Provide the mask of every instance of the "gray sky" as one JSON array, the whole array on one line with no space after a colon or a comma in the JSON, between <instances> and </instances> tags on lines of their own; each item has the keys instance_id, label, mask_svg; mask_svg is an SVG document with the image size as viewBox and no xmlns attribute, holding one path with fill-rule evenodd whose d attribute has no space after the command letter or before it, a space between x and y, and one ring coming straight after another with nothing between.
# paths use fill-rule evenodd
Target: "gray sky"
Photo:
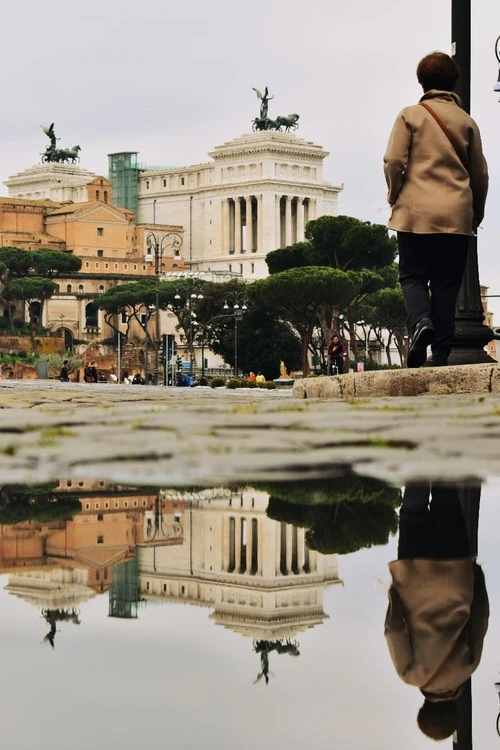
<instances>
[{"instance_id":1,"label":"gray sky","mask_svg":"<svg viewBox=\"0 0 500 750\"><path fill-rule=\"evenodd\" d=\"M385 222L387 217L381 161L393 120L401 108L417 100L420 94L414 72L418 60L432 49L450 50L451 1L422 0L412 5L391 0L350 0L310 0L306 3L265 0L237 3L232 0L184 0L100 1L25 0L21 3L8 3L2 11L2 86L3 115L0 125L0 181L36 163L48 142L38 125L54 122L63 147L82 146L81 167L107 175L107 152L136 149L142 162L160 165L182 165L208 161L208 152L216 145L249 131L259 103L251 87L268 87L275 98L270 103L270 115L298 112L301 117L297 135L323 145L331 154L325 165L325 176L331 183L345 183L339 211L367 220ZM490 286L490 294L500 294L500 212L496 209L500 196L500 104L493 88L498 72L493 45L500 32L500 5L497 0L475 0L473 4L472 55L472 113L480 126L491 175L490 195L479 243L481 282ZM500 325L500 298L490 303Z\"/></svg>"}]
</instances>

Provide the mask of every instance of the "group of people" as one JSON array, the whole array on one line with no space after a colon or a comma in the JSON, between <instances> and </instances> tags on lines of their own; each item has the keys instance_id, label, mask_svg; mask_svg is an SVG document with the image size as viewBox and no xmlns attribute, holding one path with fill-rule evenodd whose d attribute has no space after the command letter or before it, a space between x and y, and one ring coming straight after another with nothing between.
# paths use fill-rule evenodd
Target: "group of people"
<instances>
[{"instance_id":1,"label":"group of people","mask_svg":"<svg viewBox=\"0 0 500 750\"><path fill-rule=\"evenodd\" d=\"M248 379L249 381L259 383L265 383L266 381L265 377L259 370L257 374L255 374L252 370L249 374Z\"/></svg>"}]
</instances>

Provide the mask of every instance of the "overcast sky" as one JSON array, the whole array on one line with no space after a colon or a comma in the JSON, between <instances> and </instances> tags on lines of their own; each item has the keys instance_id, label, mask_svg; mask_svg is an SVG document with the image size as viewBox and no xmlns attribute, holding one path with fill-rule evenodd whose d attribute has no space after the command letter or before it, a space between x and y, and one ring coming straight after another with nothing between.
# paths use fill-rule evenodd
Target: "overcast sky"
<instances>
[{"instance_id":1,"label":"overcast sky","mask_svg":"<svg viewBox=\"0 0 500 750\"><path fill-rule=\"evenodd\" d=\"M214 146L248 132L260 105L251 87L271 89L270 115L300 113L298 136L322 145L331 153L325 164L325 179L344 186L339 212L384 224L387 218L381 161L393 120L401 108L418 100L420 93L414 71L419 58L435 49L450 52L451 0L422 0L413 4L388 0L349 0L310 0L306 3L278 0L251 0L245 4L227 0L144 0L24 1L2 7L2 117L0 123L0 181L37 163L48 141L38 125L54 122L61 147L82 146L81 167L106 175L108 152L137 149L140 161L157 165L185 165L208 161L208 153ZM472 56L472 114L480 125L492 183L479 245L481 282L490 286L490 294L500 294L500 211L500 104L493 88L498 72L493 43L500 34L500 3L496 0L473 1ZM490 302L500 325L499 298Z\"/></svg>"}]
</instances>

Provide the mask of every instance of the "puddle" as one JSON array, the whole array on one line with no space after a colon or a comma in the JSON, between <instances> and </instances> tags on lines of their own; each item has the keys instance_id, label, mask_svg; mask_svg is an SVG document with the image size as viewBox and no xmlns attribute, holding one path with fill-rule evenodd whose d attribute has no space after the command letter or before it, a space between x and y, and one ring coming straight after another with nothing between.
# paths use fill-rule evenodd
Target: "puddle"
<instances>
[{"instance_id":1,"label":"puddle","mask_svg":"<svg viewBox=\"0 0 500 750\"><path fill-rule=\"evenodd\" d=\"M500 681L499 602L500 480L471 485L427 485L389 486L375 479L347 476L319 481L204 488L135 487L71 478L38 486L14 485L0 487L0 648L3 671L3 745L11 750L34 748L45 750L203 748L351 749L416 750L436 745L419 730L415 719L424 699L419 685L434 699L467 679L471 660L479 663L473 676L470 702L466 682L457 701L462 713L460 740L464 744L471 724L476 748L494 748L499 742L496 725L499 703L494 683ZM390 585L393 606L384 637ZM491 609L486 636L486 591ZM451 738L440 746L452 748Z\"/></svg>"}]
</instances>

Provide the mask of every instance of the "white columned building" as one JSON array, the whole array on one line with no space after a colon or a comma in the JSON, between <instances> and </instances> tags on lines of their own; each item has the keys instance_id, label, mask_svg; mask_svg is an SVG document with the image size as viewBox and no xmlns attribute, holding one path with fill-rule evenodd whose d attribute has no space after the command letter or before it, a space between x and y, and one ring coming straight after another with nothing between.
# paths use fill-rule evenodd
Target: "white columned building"
<instances>
[{"instance_id":1,"label":"white columned building","mask_svg":"<svg viewBox=\"0 0 500 750\"><path fill-rule=\"evenodd\" d=\"M182 225L184 229L183 257L193 270L239 273L249 279L267 276L266 254L280 247L303 241L307 221L323 215L337 215L337 197L342 187L325 182L323 178L323 161L329 154L320 146L289 133L264 131L245 135L216 147L210 154L211 162L181 168L143 169L138 172L138 223L154 222Z\"/></svg>"}]
</instances>

